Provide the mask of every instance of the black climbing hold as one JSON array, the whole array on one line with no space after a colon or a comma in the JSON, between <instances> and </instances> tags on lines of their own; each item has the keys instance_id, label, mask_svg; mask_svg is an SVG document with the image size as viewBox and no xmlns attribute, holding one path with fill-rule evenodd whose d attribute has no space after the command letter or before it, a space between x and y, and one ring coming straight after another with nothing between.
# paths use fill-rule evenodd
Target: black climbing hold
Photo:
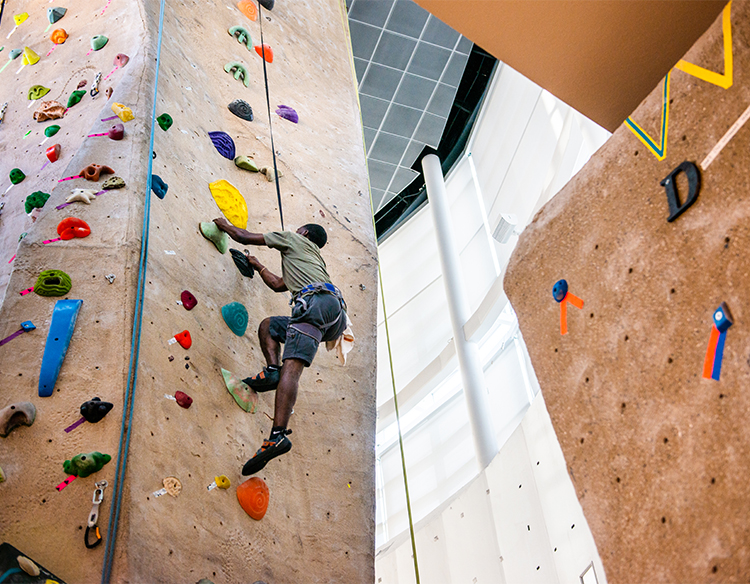
<instances>
[{"instance_id":1,"label":"black climbing hold","mask_svg":"<svg viewBox=\"0 0 750 584\"><path fill-rule=\"evenodd\" d=\"M275 0L259 0L259 1L262 7L270 11L273 9Z\"/></svg>"},{"instance_id":2,"label":"black climbing hold","mask_svg":"<svg viewBox=\"0 0 750 584\"><path fill-rule=\"evenodd\" d=\"M94 397L93 399L85 402L80 406L80 413L89 423L96 423L102 420L113 408L113 404L108 402L104 402L98 397Z\"/></svg>"},{"instance_id":3,"label":"black climbing hold","mask_svg":"<svg viewBox=\"0 0 750 584\"><path fill-rule=\"evenodd\" d=\"M667 220L672 223L678 217L697 200L701 184L699 171L697 166L693 163L686 160L668 174L669 175L659 183L665 188L669 207L670 215ZM682 172L684 172L688 180L688 195L684 203L680 203L679 196L676 185L676 176Z\"/></svg>"},{"instance_id":4,"label":"black climbing hold","mask_svg":"<svg viewBox=\"0 0 750 584\"><path fill-rule=\"evenodd\" d=\"M249 121L253 121L254 118L252 109L250 105L244 100L239 99L233 101L228 105L228 109L235 115L245 120Z\"/></svg>"},{"instance_id":5,"label":"black climbing hold","mask_svg":"<svg viewBox=\"0 0 750 584\"><path fill-rule=\"evenodd\" d=\"M230 253L235 264L238 269L243 276L248 277L252 279L254 275L255 271L253 267L249 262L245 254L238 250L230 247Z\"/></svg>"}]
</instances>

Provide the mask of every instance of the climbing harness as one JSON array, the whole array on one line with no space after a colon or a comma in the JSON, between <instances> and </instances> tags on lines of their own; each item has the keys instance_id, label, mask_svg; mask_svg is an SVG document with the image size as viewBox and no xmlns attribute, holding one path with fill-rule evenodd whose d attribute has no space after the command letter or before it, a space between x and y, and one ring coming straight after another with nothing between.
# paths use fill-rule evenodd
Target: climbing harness
<instances>
[{"instance_id":1,"label":"climbing harness","mask_svg":"<svg viewBox=\"0 0 750 584\"><path fill-rule=\"evenodd\" d=\"M314 283L304 286L290 301L290 305L300 301L304 308L307 309L307 303L304 297L318 293L326 293L335 296L339 301L341 303L342 309L346 310L346 304L342 294L336 286L330 283Z\"/></svg>"},{"instance_id":2,"label":"climbing harness","mask_svg":"<svg viewBox=\"0 0 750 584\"><path fill-rule=\"evenodd\" d=\"M93 505L88 520L84 538L85 545L87 549L92 549L98 546L102 540L98 525L99 507L103 500L104 494L104 490L108 485L108 481L104 480L103 481L95 483L95 489L93 497ZM89 542L89 534L92 529L95 531L96 540L91 545Z\"/></svg>"},{"instance_id":3,"label":"climbing harness","mask_svg":"<svg viewBox=\"0 0 750 584\"><path fill-rule=\"evenodd\" d=\"M284 226L282 204L279 182L279 174L277 166L276 152L274 145L270 100L265 53L265 46L263 36L263 17L261 0L258 0L258 19L260 23L261 50L262 54L263 70L269 125L270 138L274 169L274 180L276 187L282 232L284 230Z\"/></svg>"},{"instance_id":4,"label":"climbing harness","mask_svg":"<svg viewBox=\"0 0 750 584\"><path fill-rule=\"evenodd\" d=\"M123 412L113 495L109 519L109 536L106 544L102 572L101 584L109 584L111 575L124 479L126 471L132 425L132 418L137 377L147 266L150 217L150 189L153 173L153 158L149 158L146 187L138 281L131 345L127 386L123 404ZM160 1L159 29L156 59L156 67L151 119L150 147L149 151L153 152L154 144L156 109L158 101L158 87L165 6L165 0Z\"/></svg>"}]
</instances>

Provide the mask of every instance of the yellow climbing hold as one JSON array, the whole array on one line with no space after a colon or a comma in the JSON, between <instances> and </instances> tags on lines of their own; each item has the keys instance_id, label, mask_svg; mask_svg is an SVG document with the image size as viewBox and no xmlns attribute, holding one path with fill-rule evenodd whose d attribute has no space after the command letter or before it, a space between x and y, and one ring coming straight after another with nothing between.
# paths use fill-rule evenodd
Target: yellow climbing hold
<instances>
[{"instance_id":1,"label":"yellow climbing hold","mask_svg":"<svg viewBox=\"0 0 750 584\"><path fill-rule=\"evenodd\" d=\"M29 18L29 14L25 12L24 12L13 17L16 26L18 26L19 25Z\"/></svg>"},{"instance_id":2,"label":"yellow climbing hold","mask_svg":"<svg viewBox=\"0 0 750 584\"><path fill-rule=\"evenodd\" d=\"M37 63L40 59L40 58L34 51L27 47L25 47L23 53L23 65L33 65Z\"/></svg>"},{"instance_id":3,"label":"yellow climbing hold","mask_svg":"<svg viewBox=\"0 0 750 584\"><path fill-rule=\"evenodd\" d=\"M134 119L135 116L130 108L122 104L114 102L111 107L112 111L124 122L127 122Z\"/></svg>"},{"instance_id":4,"label":"yellow climbing hold","mask_svg":"<svg viewBox=\"0 0 750 584\"><path fill-rule=\"evenodd\" d=\"M221 475L219 476L215 476L215 482L217 487L221 489L228 489L231 485L230 481L226 475Z\"/></svg>"},{"instance_id":5,"label":"yellow climbing hold","mask_svg":"<svg viewBox=\"0 0 750 584\"><path fill-rule=\"evenodd\" d=\"M209 184L212 195L218 206L227 219L235 226L242 229L246 229L248 218L248 211L246 203L243 197L237 188L227 181L222 179Z\"/></svg>"}]
</instances>

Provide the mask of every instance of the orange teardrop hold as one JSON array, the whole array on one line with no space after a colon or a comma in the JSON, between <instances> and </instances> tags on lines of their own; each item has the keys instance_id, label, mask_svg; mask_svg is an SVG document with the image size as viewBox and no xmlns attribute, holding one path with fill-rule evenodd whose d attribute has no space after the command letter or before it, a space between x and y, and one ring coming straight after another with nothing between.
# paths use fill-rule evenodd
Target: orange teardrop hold
<instances>
[{"instance_id":1,"label":"orange teardrop hold","mask_svg":"<svg viewBox=\"0 0 750 584\"><path fill-rule=\"evenodd\" d=\"M188 330L181 331L183 332L175 334L174 338L183 348L188 349L192 346L192 340L190 334Z\"/></svg>"},{"instance_id":2,"label":"orange teardrop hold","mask_svg":"<svg viewBox=\"0 0 750 584\"><path fill-rule=\"evenodd\" d=\"M257 21L257 9L253 0L243 0L238 2L237 6L240 11L252 21Z\"/></svg>"},{"instance_id":3,"label":"orange teardrop hold","mask_svg":"<svg viewBox=\"0 0 750 584\"><path fill-rule=\"evenodd\" d=\"M273 63L273 52L270 46L264 43L263 45L257 45L254 47L256 52L259 56L263 57L263 53L265 52L265 60L269 63Z\"/></svg>"},{"instance_id":4,"label":"orange teardrop hold","mask_svg":"<svg viewBox=\"0 0 750 584\"><path fill-rule=\"evenodd\" d=\"M64 29L57 29L53 31L50 37L51 41L56 44L63 44L69 36Z\"/></svg>"},{"instance_id":5,"label":"orange teardrop hold","mask_svg":"<svg viewBox=\"0 0 750 584\"><path fill-rule=\"evenodd\" d=\"M57 230L58 235L64 240L70 240L76 237L80 238L87 237L91 232L89 225L83 220L73 217L64 218L58 225Z\"/></svg>"},{"instance_id":6,"label":"orange teardrop hold","mask_svg":"<svg viewBox=\"0 0 750 584\"><path fill-rule=\"evenodd\" d=\"M263 480L257 477L252 477L237 487L237 497L240 504L244 511L252 518L256 520L261 520L264 516L267 510L269 501L269 489Z\"/></svg>"}]
</instances>

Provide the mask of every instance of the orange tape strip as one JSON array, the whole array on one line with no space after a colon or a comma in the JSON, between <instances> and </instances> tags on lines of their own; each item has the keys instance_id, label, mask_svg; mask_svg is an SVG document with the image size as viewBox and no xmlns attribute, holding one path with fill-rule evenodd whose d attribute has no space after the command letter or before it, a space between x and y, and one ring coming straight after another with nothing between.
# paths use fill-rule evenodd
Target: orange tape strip
<instances>
[{"instance_id":1,"label":"orange tape strip","mask_svg":"<svg viewBox=\"0 0 750 584\"><path fill-rule=\"evenodd\" d=\"M716 348L720 333L714 324L713 325L704 363L703 372L702 377L711 380L714 363Z\"/></svg>"},{"instance_id":2,"label":"orange tape strip","mask_svg":"<svg viewBox=\"0 0 750 584\"><path fill-rule=\"evenodd\" d=\"M561 335L566 335L568 331L567 328L567 295L560 304L560 325Z\"/></svg>"},{"instance_id":3,"label":"orange tape strip","mask_svg":"<svg viewBox=\"0 0 750 584\"><path fill-rule=\"evenodd\" d=\"M576 308L581 309L583 308L584 302L584 301L576 296L569 292L568 292L565 299L575 306Z\"/></svg>"}]
</instances>

